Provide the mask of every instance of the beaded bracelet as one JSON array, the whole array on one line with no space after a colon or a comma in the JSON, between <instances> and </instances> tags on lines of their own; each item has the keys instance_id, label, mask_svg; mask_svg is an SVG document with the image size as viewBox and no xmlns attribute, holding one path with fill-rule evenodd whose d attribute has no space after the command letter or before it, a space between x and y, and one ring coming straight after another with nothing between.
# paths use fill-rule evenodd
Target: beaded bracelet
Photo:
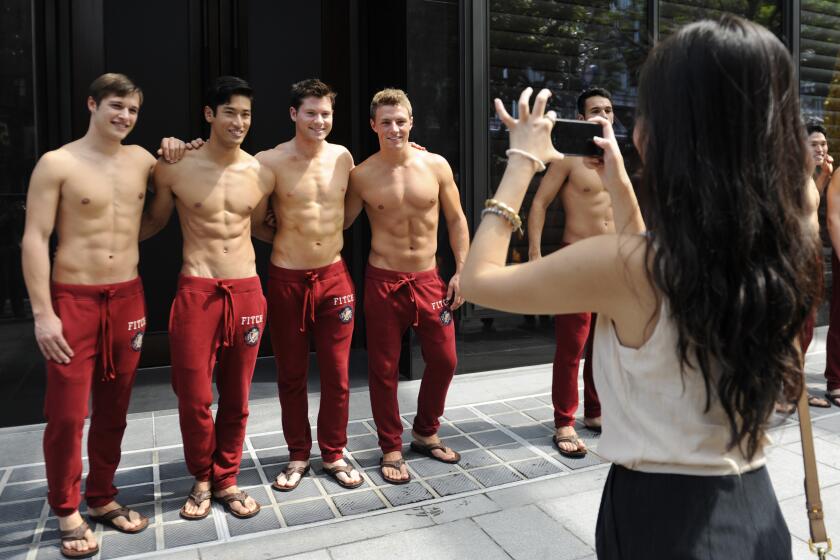
<instances>
[{"instance_id":1,"label":"beaded bracelet","mask_svg":"<svg viewBox=\"0 0 840 560\"><path fill-rule=\"evenodd\" d=\"M511 207L504 203L495 199L488 199L485 203L485 208L481 213L482 217L486 214L492 214L501 217L510 223L513 231L519 231L520 235L523 234L522 227L522 221L519 215Z\"/></svg>"}]
</instances>

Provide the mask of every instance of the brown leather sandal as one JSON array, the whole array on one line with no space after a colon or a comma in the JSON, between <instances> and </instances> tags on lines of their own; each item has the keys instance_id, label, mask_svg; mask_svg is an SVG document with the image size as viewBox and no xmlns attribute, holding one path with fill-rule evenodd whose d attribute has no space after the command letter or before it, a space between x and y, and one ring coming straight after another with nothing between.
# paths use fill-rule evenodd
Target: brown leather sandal
<instances>
[{"instance_id":1,"label":"brown leather sandal","mask_svg":"<svg viewBox=\"0 0 840 560\"><path fill-rule=\"evenodd\" d=\"M409 471L408 478L404 480L388 477L384 472L383 468L392 468L396 470L401 470L401 466L405 465L405 460L401 458L395 461L385 461L383 456L380 460L380 473L383 479L387 482L394 485L401 485L406 484L411 481L411 475Z\"/></svg>"},{"instance_id":2,"label":"brown leather sandal","mask_svg":"<svg viewBox=\"0 0 840 560\"><path fill-rule=\"evenodd\" d=\"M561 436L554 435L552 438L555 446L561 455L568 458L583 458L587 453L587 448L581 448L582 440L577 435ZM560 443L570 443L576 445L577 449L573 451L568 451L560 447Z\"/></svg>"},{"instance_id":3,"label":"brown leather sandal","mask_svg":"<svg viewBox=\"0 0 840 560\"><path fill-rule=\"evenodd\" d=\"M459 453L446 447L440 443L424 444L417 441L411 441L410 448L417 453L446 464L454 464L459 462L461 458ZM448 451L452 451L455 455L454 459L448 460L439 457L431 453L435 450L440 450L445 453Z\"/></svg>"},{"instance_id":4,"label":"brown leather sandal","mask_svg":"<svg viewBox=\"0 0 840 560\"><path fill-rule=\"evenodd\" d=\"M341 480L338 476L339 473L343 473L349 476L352 471L356 469L350 465L345 465L343 466L323 467L323 472L332 478L341 486L346 489L354 489L360 487L364 482L360 475L359 481L355 483L349 483Z\"/></svg>"},{"instance_id":5,"label":"brown leather sandal","mask_svg":"<svg viewBox=\"0 0 840 560\"><path fill-rule=\"evenodd\" d=\"M195 486L188 497L188 500L192 500L196 506L200 507L203 502L210 501L212 495L209 490L196 490ZM209 515L211 508L210 504L204 512L205 513L197 514L190 514L186 512L186 503L181 509L179 513L182 518L188 520L200 520L205 518Z\"/></svg>"},{"instance_id":6,"label":"brown leather sandal","mask_svg":"<svg viewBox=\"0 0 840 560\"><path fill-rule=\"evenodd\" d=\"M256 508L243 515L231 507L231 503L235 502L239 502L243 507L247 507L246 501L249 496L245 491L240 490L240 491L233 493L229 493L221 495L214 495L213 499L222 505L228 513L239 519L247 519L253 517L258 514L261 508L260 504L255 502Z\"/></svg>"},{"instance_id":7,"label":"brown leather sandal","mask_svg":"<svg viewBox=\"0 0 840 560\"><path fill-rule=\"evenodd\" d=\"M297 488L302 481L304 476L310 471L310 466L308 463L305 467L300 466L293 467L289 466L281 473L286 477L286 481L290 480L291 476L295 474L299 474L301 475L297 482L292 486L284 486L278 484L275 476L275 480L271 485L273 489L282 492L288 492Z\"/></svg>"},{"instance_id":8,"label":"brown leather sandal","mask_svg":"<svg viewBox=\"0 0 840 560\"><path fill-rule=\"evenodd\" d=\"M74 529L60 531L60 539L62 543L72 541L86 540L85 533L90 529L87 523L83 521L79 526ZM60 547L61 554L66 558L76 559L92 557L99 552L99 545L85 551L75 551L67 548L62 544Z\"/></svg>"},{"instance_id":9,"label":"brown leather sandal","mask_svg":"<svg viewBox=\"0 0 840 560\"><path fill-rule=\"evenodd\" d=\"M107 526L127 534L134 534L139 533L146 529L149 523L149 519L139 513L141 525L136 528L131 530L122 528L113 522L117 517L124 517L127 521L131 522L130 514L133 510L127 507L120 507L107 512L100 516L88 515L89 519L93 522Z\"/></svg>"}]
</instances>

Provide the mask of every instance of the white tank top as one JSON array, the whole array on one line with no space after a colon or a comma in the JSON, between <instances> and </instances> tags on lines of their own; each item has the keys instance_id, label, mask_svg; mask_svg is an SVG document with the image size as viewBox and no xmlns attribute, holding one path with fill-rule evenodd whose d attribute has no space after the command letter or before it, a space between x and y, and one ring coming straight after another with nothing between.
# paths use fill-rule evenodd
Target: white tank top
<instances>
[{"instance_id":1,"label":"white tank top","mask_svg":"<svg viewBox=\"0 0 840 560\"><path fill-rule=\"evenodd\" d=\"M762 448L770 441L767 437L750 463L736 447L727 451L730 432L726 415L713 392L710 409L705 412L706 394L701 371L687 368L681 376L677 345L677 331L664 297L663 301L655 329L648 341L638 349L623 346L619 341L611 318L603 314L598 316L593 351L593 374L602 407L603 432L598 444L597 453L610 461L628 468L645 472L716 476L744 473L760 467L766 463Z\"/></svg>"}]
</instances>

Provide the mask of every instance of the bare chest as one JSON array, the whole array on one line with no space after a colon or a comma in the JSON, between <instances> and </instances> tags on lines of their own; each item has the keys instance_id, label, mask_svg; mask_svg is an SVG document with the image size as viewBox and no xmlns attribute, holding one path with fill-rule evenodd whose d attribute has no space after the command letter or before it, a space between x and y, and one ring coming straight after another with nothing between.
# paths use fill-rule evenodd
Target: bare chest
<instances>
[{"instance_id":1,"label":"bare chest","mask_svg":"<svg viewBox=\"0 0 840 560\"><path fill-rule=\"evenodd\" d=\"M263 196L259 184L258 173L249 167L244 169L229 169L219 172L201 171L185 172L183 178L173 187L173 192L180 203L182 211L187 211L191 214L209 217L222 213L244 216L249 216Z\"/></svg>"},{"instance_id":2,"label":"bare chest","mask_svg":"<svg viewBox=\"0 0 840 560\"><path fill-rule=\"evenodd\" d=\"M395 172L380 184L371 185L367 191L365 202L371 211L385 211L405 216L424 214L438 210L439 192L439 186L435 176L430 172L414 170L410 172Z\"/></svg>"},{"instance_id":3,"label":"bare chest","mask_svg":"<svg viewBox=\"0 0 840 560\"><path fill-rule=\"evenodd\" d=\"M275 193L280 204L288 208L304 207L314 204L321 206L329 206L343 203L346 192L349 174L349 170L337 165L334 159L322 161L303 163L291 163L283 169L276 170L278 178Z\"/></svg>"},{"instance_id":4,"label":"bare chest","mask_svg":"<svg viewBox=\"0 0 840 560\"><path fill-rule=\"evenodd\" d=\"M114 211L122 213L133 213L142 211L148 180L148 169L142 166L116 163L97 165L79 160L73 167L61 186L61 207L63 211L75 213L87 217L93 217Z\"/></svg>"},{"instance_id":5,"label":"bare chest","mask_svg":"<svg viewBox=\"0 0 840 560\"><path fill-rule=\"evenodd\" d=\"M588 169L581 164L574 169L570 174L564 189L568 194L579 197L586 197L590 196L594 197L607 193L596 171Z\"/></svg>"}]
</instances>

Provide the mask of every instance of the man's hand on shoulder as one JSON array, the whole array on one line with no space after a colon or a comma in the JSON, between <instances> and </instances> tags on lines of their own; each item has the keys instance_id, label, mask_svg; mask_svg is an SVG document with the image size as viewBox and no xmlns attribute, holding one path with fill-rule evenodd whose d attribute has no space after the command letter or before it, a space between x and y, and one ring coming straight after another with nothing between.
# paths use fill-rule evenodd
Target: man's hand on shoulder
<instances>
[{"instance_id":1,"label":"man's hand on shoulder","mask_svg":"<svg viewBox=\"0 0 840 560\"><path fill-rule=\"evenodd\" d=\"M162 157L167 163L175 163L182 159L187 151L200 149L205 143L203 139L197 138L187 143L175 137L167 137L162 139L160 148L157 151L157 155Z\"/></svg>"}]
</instances>

